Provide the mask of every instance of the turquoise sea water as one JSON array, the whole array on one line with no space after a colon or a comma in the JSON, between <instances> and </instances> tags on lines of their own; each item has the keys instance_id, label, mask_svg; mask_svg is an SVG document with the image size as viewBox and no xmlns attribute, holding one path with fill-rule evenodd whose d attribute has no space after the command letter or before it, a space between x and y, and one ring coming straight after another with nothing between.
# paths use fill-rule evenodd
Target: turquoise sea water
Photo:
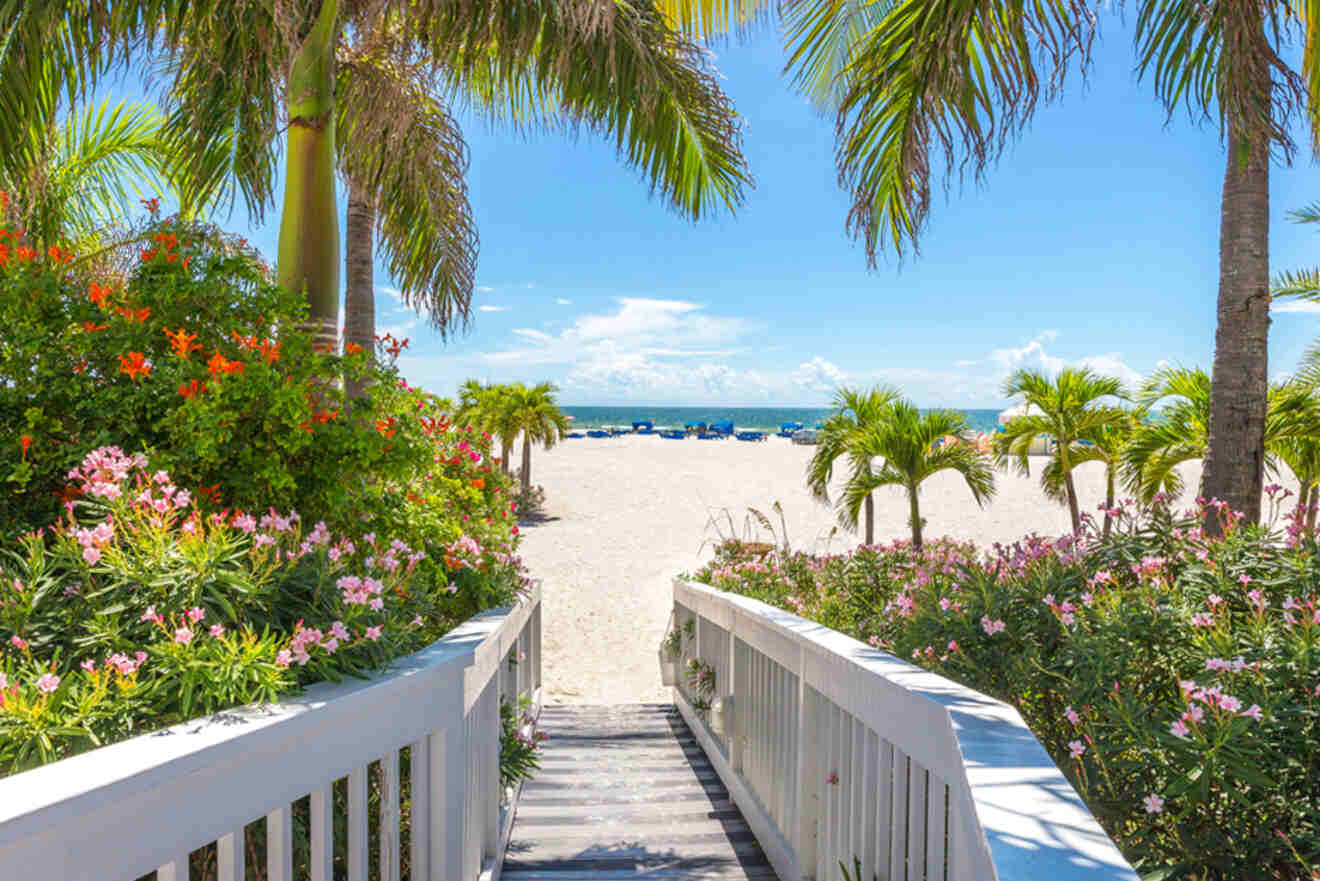
<instances>
[{"instance_id":1,"label":"turquoise sea water","mask_svg":"<svg viewBox=\"0 0 1320 881\"><path fill-rule=\"evenodd\" d=\"M610 426L629 428L634 420L651 419L656 428L682 428L687 422L702 421L708 424L714 421L729 420L733 422L736 430L776 431L783 422L799 422L810 428L822 420L831 412L826 408L631 407L565 406L561 410L573 418L574 429L600 428ZM1000 410L995 409L963 409L973 432L994 432Z\"/></svg>"}]
</instances>

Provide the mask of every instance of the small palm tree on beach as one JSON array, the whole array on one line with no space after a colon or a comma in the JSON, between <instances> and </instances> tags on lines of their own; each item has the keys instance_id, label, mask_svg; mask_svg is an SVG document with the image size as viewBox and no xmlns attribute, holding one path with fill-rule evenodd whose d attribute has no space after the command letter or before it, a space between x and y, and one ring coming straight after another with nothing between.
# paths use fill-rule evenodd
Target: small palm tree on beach
<instances>
[{"instance_id":1,"label":"small palm tree on beach","mask_svg":"<svg viewBox=\"0 0 1320 881\"><path fill-rule=\"evenodd\" d=\"M543 382L529 388L520 382L507 387L503 404L507 418L504 427L522 435L523 443L520 483L523 494L527 493L531 486L531 447L533 443L540 443L548 450L569 431L568 419L558 407L554 398L557 388L553 383Z\"/></svg>"},{"instance_id":2,"label":"small palm tree on beach","mask_svg":"<svg viewBox=\"0 0 1320 881\"><path fill-rule=\"evenodd\" d=\"M1041 471L1041 484L1048 498L1068 505L1074 534L1081 531L1081 519L1073 472L1082 461L1100 458L1093 446L1104 428L1122 424L1128 417L1120 407L1098 404L1103 398L1121 398L1123 391L1118 380L1101 376L1087 368L1064 368L1052 379L1042 371L1025 369L1016 371L1004 383L1003 392L1008 397L1022 396L1028 406L1023 414L1011 420L993 442L997 464L1013 463L1023 475L1029 474L1029 452L1035 437L1049 434L1056 442L1049 464Z\"/></svg>"},{"instance_id":3,"label":"small palm tree on beach","mask_svg":"<svg viewBox=\"0 0 1320 881\"><path fill-rule=\"evenodd\" d=\"M863 442L867 429L883 416L886 407L900 397L897 390L886 386L876 386L867 392L844 388L837 390L832 404L833 411L823 424L817 448L807 467L807 483L813 497L825 504L830 503L828 486L833 476L835 464L840 458L848 457L852 477L872 475L872 457L864 451ZM863 503L865 524L864 539L867 545L874 544L874 500L868 492ZM856 530L858 517L854 514L850 517L845 506L840 506L840 523L851 529Z\"/></svg>"},{"instance_id":4,"label":"small palm tree on beach","mask_svg":"<svg viewBox=\"0 0 1320 881\"><path fill-rule=\"evenodd\" d=\"M855 474L844 490L842 506L854 524L865 501L875 489L885 486L902 486L907 493L913 547L922 547L922 522L919 504L920 486L928 478L942 471L951 470L961 474L978 505L983 505L995 492L994 477L989 458L969 444L970 431L964 415L957 411L937 409L923 412L907 401L898 401L887 406L883 414L864 431L859 450L862 455L885 460L879 470L868 474ZM957 444L936 446L937 442L951 434L959 440Z\"/></svg>"}]
</instances>

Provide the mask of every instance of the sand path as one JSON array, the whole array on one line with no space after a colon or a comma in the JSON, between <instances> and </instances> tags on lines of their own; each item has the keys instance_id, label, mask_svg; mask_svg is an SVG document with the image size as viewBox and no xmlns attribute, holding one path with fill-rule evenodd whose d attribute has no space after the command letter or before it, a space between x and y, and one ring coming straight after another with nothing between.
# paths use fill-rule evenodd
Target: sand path
<instances>
[{"instance_id":1,"label":"sand path","mask_svg":"<svg viewBox=\"0 0 1320 881\"><path fill-rule=\"evenodd\" d=\"M547 703L610 703L668 700L668 693L660 684L656 652L670 613L672 576L695 569L711 552L702 542L719 537L707 524L712 512L728 508L736 532L742 537L748 505L767 511L777 499L784 509L790 543L795 549L822 550L835 519L832 510L810 499L802 477L812 450L775 437L765 442L665 440L652 436L627 436L611 439L570 439L550 450L533 452L533 481L546 489L545 520L523 526L522 553L534 576L543 580L543 678ZM997 499L979 510L958 477L945 472L923 486L922 501L927 537L950 535L984 544L1013 541L1030 531L1057 536L1068 529L1067 511L1043 498L1035 479L999 472ZM877 492L877 542L907 536L906 503L897 490ZM1077 483L1085 511L1102 501L1102 469L1094 463L1079 469ZM840 532L828 546L837 551L855 545L856 538ZM1195 465L1186 474L1195 487Z\"/></svg>"}]
</instances>

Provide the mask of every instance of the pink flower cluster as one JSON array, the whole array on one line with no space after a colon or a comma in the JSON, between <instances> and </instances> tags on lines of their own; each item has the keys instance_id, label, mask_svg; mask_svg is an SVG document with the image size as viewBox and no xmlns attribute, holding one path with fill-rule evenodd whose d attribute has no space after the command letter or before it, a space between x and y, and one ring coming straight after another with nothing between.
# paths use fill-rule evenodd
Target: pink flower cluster
<instances>
[{"instance_id":1,"label":"pink flower cluster","mask_svg":"<svg viewBox=\"0 0 1320 881\"><path fill-rule=\"evenodd\" d=\"M336 586L341 590L343 602L348 605L366 605L377 611L383 608L383 600L381 596L384 586L382 582L370 577L364 578L353 575L347 575L337 579Z\"/></svg>"},{"instance_id":2,"label":"pink flower cluster","mask_svg":"<svg viewBox=\"0 0 1320 881\"><path fill-rule=\"evenodd\" d=\"M140 453L127 457L119 446L105 446L90 452L78 467L69 472L68 479L82 481L80 488L84 494L113 501L122 494L121 484L133 467L144 468L148 465L146 456Z\"/></svg>"}]
</instances>

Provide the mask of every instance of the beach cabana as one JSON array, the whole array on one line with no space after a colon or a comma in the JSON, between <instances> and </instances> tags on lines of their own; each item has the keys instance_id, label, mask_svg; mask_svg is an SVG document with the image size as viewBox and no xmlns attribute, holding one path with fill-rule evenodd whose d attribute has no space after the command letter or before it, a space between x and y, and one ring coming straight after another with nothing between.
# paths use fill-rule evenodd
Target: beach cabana
<instances>
[{"instance_id":1,"label":"beach cabana","mask_svg":"<svg viewBox=\"0 0 1320 881\"><path fill-rule=\"evenodd\" d=\"M711 422L709 428L710 431L724 435L730 435L734 434L734 425L732 421L726 420Z\"/></svg>"},{"instance_id":2,"label":"beach cabana","mask_svg":"<svg viewBox=\"0 0 1320 881\"><path fill-rule=\"evenodd\" d=\"M607 438L611 437L611 431L599 429L592 429L587 432L587 436L591 438Z\"/></svg>"},{"instance_id":3,"label":"beach cabana","mask_svg":"<svg viewBox=\"0 0 1320 881\"><path fill-rule=\"evenodd\" d=\"M697 434L698 439L724 439L729 436L721 432L711 431L704 431Z\"/></svg>"},{"instance_id":4,"label":"beach cabana","mask_svg":"<svg viewBox=\"0 0 1320 881\"><path fill-rule=\"evenodd\" d=\"M736 432L735 437L741 441L762 441L766 440L766 434L760 431L748 430Z\"/></svg>"},{"instance_id":5,"label":"beach cabana","mask_svg":"<svg viewBox=\"0 0 1320 881\"><path fill-rule=\"evenodd\" d=\"M777 433L778 437L791 438L794 432L802 429L803 425L799 422L792 421L781 423L780 429Z\"/></svg>"},{"instance_id":6,"label":"beach cabana","mask_svg":"<svg viewBox=\"0 0 1320 881\"><path fill-rule=\"evenodd\" d=\"M578 432L574 431L576 432L571 432L566 435L567 438L572 438L579 439L587 436L582 432Z\"/></svg>"},{"instance_id":7,"label":"beach cabana","mask_svg":"<svg viewBox=\"0 0 1320 881\"><path fill-rule=\"evenodd\" d=\"M692 421L685 423L685 430L698 433L705 432L707 428L706 423L701 421Z\"/></svg>"},{"instance_id":8,"label":"beach cabana","mask_svg":"<svg viewBox=\"0 0 1320 881\"><path fill-rule=\"evenodd\" d=\"M685 439L687 436L687 432L675 429L665 429L658 432L661 437L665 439Z\"/></svg>"},{"instance_id":9,"label":"beach cabana","mask_svg":"<svg viewBox=\"0 0 1320 881\"><path fill-rule=\"evenodd\" d=\"M646 433L655 427L652 421L648 419L642 419L632 421L632 428L635 433Z\"/></svg>"}]
</instances>

